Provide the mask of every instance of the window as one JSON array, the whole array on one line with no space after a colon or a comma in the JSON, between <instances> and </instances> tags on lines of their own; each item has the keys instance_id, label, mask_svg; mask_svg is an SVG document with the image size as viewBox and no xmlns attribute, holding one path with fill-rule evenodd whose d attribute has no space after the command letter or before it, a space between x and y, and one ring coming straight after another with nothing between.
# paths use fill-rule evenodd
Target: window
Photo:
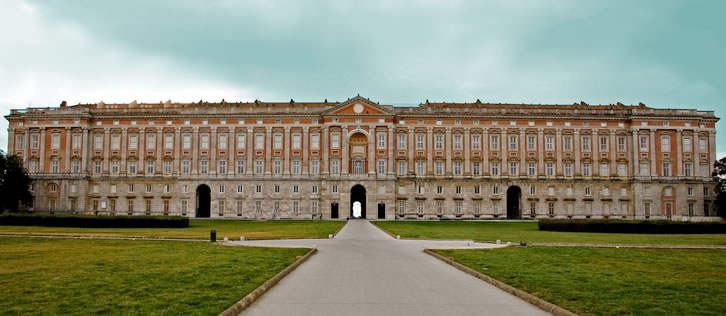
<instances>
[{"instance_id":1,"label":"window","mask_svg":"<svg viewBox=\"0 0 726 316\"><path fill-rule=\"evenodd\" d=\"M547 162L546 165L546 176L550 176L548 177L554 176L555 170L554 165L555 164L551 162Z\"/></svg>"},{"instance_id":2,"label":"window","mask_svg":"<svg viewBox=\"0 0 726 316\"><path fill-rule=\"evenodd\" d=\"M492 194L495 195L499 194L499 186L496 185L492 187Z\"/></svg>"},{"instance_id":3,"label":"window","mask_svg":"<svg viewBox=\"0 0 726 316\"><path fill-rule=\"evenodd\" d=\"M208 163L210 163L206 160L201 160L200 163L200 173L203 174L207 174L208 172Z\"/></svg>"},{"instance_id":4,"label":"window","mask_svg":"<svg viewBox=\"0 0 726 316\"><path fill-rule=\"evenodd\" d=\"M707 147L707 143L706 138L699 138L699 150L702 154L703 153L708 151Z\"/></svg>"},{"instance_id":5,"label":"window","mask_svg":"<svg viewBox=\"0 0 726 316\"><path fill-rule=\"evenodd\" d=\"M226 162L228 161L224 160L219 160L218 163L218 172L219 174L223 174L227 173L227 169Z\"/></svg>"},{"instance_id":6,"label":"window","mask_svg":"<svg viewBox=\"0 0 726 316\"><path fill-rule=\"evenodd\" d=\"M380 149L384 149L386 146L386 134L384 133L378 133L377 136L378 141L377 144L377 148Z\"/></svg>"},{"instance_id":7,"label":"window","mask_svg":"<svg viewBox=\"0 0 726 316\"><path fill-rule=\"evenodd\" d=\"M292 162L292 174L299 175L301 172L301 163L299 159L294 159Z\"/></svg>"},{"instance_id":8,"label":"window","mask_svg":"<svg viewBox=\"0 0 726 316\"><path fill-rule=\"evenodd\" d=\"M536 202L530 202L530 216L534 217L535 215L536 217Z\"/></svg>"},{"instance_id":9,"label":"window","mask_svg":"<svg viewBox=\"0 0 726 316\"><path fill-rule=\"evenodd\" d=\"M237 200L236 203L236 212L237 216L241 216L243 212L243 208L244 202L243 200Z\"/></svg>"},{"instance_id":10,"label":"window","mask_svg":"<svg viewBox=\"0 0 726 316\"><path fill-rule=\"evenodd\" d=\"M165 150L169 150L173 149L173 135L169 134L164 136L164 148ZM225 137L226 139L226 134ZM222 148L221 146L220 148ZM225 143L226 145L226 142Z\"/></svg>"},{"instance_id":11,"label":"window","mask_svg":"<svg viewBox=\"0 0 726 316\"><path fill-rule=\"evenodd\" d=\"M600 144L599 151L602 152L608 152L608 137L600 137Z\"/></svg>"},{"instance_id":12,"label":"window","mask_svg":"<svg viewBox=\"0 0 726 316\"><path fill-rule=\"evenodd\" d=\"M546 135L545 138L545 147L546 151L554 151L554 136L552 135Z\"/></svg>"},{"instance_id":13,"label":"window","mask_svg":"<svg viewBox=\"0 0 726 316\"><path fill-rule=\"evenodd\" d=\"M649 140L648 136L644 135L640 135L642 136L639 136L639 147L641 152L647 152L648 150L648 146Z\"/></svg>"},{"instance_id":14,"label":"window","mask_svg":"<svg viewBox=\"0 0 726 316\"><path fill-rule=\"evenodd\" d=\"M455 213L456 215L460 215L462 214L463 202L464 201L458 200L456 201L455 202Z\"/></svg>"},{"instance_id":15,"label":"window","mask_svg":"<svg viewBox=\"0 0 726 316\"><path fill-rule=\"evenodd\" d=\"M618 137L617 140L617 148L618 152L625 152L626 150L626 138L624 137Z\"/></svg>"},{"instance_id":16,"label":"window","mask_svg":"<svg viewBox=\"0 0 726 316\"><path fill-rule=\"evenodd\" d=\"M311 203L311 213L313 214L317 214L318 212L318 201L316 200L312 200Z\"/></svg>"},{"instance_id":17,"label":"window","mask_svg":"<svg viewBox=\"0 0 726 316\"><path fill-rule=\"evenodd\" d=\"M320 148L320 135L316 133L315 134L311 134L311 142L310 146L312 150L319 150Z\"/></svg>"},{"instance_id":18,"label":"window","mask_svg":"<svg viewBox=\"0 0 726 316\"><path fill-rule=\"evenodd\" d=\"M436 161L435 164L435 174L438 175L443 175L444 173L443 162L441 161Z\"/></svg>"},{"instance_id":19,"label":"window","mask_svg":"<svg viewBox=\"0 0 726 316\"><path fill-rule=\"evenodd\" d=\"M641 162L640 165L640 176L649 176L649 163L645 162Z\"/></svg>"},{"instance_id":20,"label":"window","mask_svg":"<svg viewBox=\"0 0 726 316\"><path fill-rule=\"evenodd\" d=\"M262 186L260 185L256 185L255 188L255 193L262 193Z\"/></svg>"},{"instance_id":21,"label":"window","mask_svg":"<svg viewBox=\"0 0 726 316\"><path fill-rule=\"evenodd\" d=\"M72 137L72 148L75 149L80 149L81 147L81 135L79 134L74 134Z\"/></svg>"},{"instance_id":22,"label":"window","mask_svg":"<svg viewBox=\"0 0 726 316\"><path fill-rule=\"evenodd\" d=\"M312 185L311 188L311 193L313 194L317 194L319 192L318 187L317 185Z\"/></svg>"},{"instance_id":23,"label":"window","mask_svg":"<svg viewBox=\"0 0 726 316\"><path fill-rule=\"evenodd\" d=\"M664 162L662 165L662 176L666 177L670 177L671 175L671 166L669 162Z\"/></svg>"},{"instance_id":24,"label":"window","mask_svg":"<svg viewBox=\"0 0 726 316\"><path fill-rule=\"evenodd\" d=\"M481 202L479 201L474 201L473 204L473 210L475 215L480 215L481 213Z\"/></svg>"},{"instance_id":25,"label":"window","mask_svg":"<svg viewBox=\"0 0 726 316\"><path fill-rule=\"evenodd\" d=\"M378 174L385 174L386 172L386 161L382 159L379 159L378 162Z\"/></svg>"},{"instance_id":26,"label":"window","mask_svg":"<svg viewBox=\"0 0 726 316\"><path fill-rule=\"evenodd\" d=\"M146 174L153 174L154 172L154 161L152 160L147 160L146 163Z\"/></svg>"},{"instance_id":27,"label":"window","mask_svg":"<svg viewBox=\"0 0 726 316\"><path fill-rule=\"evenodd\" d=\"M661 151L664 152L670 152L670 136L668 135L662 135L661 140Z\"/></svg>"},{"instance_id":28,"label":"window","mask_svg":"<svg viewBox=\"0 0 726 316\"><path fill-rule=\"evenodd\" d=\"M591 176L591 164L586 162L587 163L583 163L582 168L582 174L587 177Z\"/></svg>"},{"instance_id":29,"label":"window","mask_svg":"<svg viewBox=\"0 0 726 316\"><path fill-rule=\"evenodd\" d=\"M531 162L529 163L528 164L528 176L536 176L536 163Z\"/></svg>"},{"instance_id":30,"label":"window","mask_svg":"<svg viewBox=\"0 0 726 316\"><path fill-rule=\"evenodd\" d=\"M621 177L626 177L627 175L627 173L626 164L624 164L620 163L619 165L618 163L618 176Z\"/></svg>"},{"instance_id":31,"label":"window","mask_svg":"<svg viewBox=\"0 0 726 316\"><path fill-rule=\"evenodd\" d=\"M566 135L563 138L564 147L564 151L569 152L573 151L572 150L572 136Z\"/></svg>"},{"instance_id":32,"label":"window","mask_svg":"<svg viewBox=\"0 0 726 316\"><path fill-rule=\"evenodd\" d=\"M605 177L605 176L609 176L609 165L605 163L601 163L600 166L600 176Z\"/></svg>"},{"instance_id":33,"label":"window","mask_svg":"<svg viewBox=\"0 0 726 316\"><path fill-rule=\"evenodd\" d=\"M424 142L425 144L425 137L423 134L420 134L416 135L416 148L419 150L423 150L425 147Z\"/></svg>"},{"instance_id":34,"label":"window","mask_svg":"<svg viewBox=\"0 0 726 316\"><path fill-rule=\"evenodd\" d=\"M472 149L475 150L480 150L481 146L481 139L480 135L472 135Z\"/></svg>"},{"instance_id":35,"label":"window","mask_svg":"<svg viewBox=\"0 0 726 316\"><path fill-rule=\"evenodd\" d=\"M536 150L536 139L535 135L528 135L527 140L527 149L528 151L532 151Z\"/></svg>"},{"instance_id":36,"label":"window","mask_svg":"<svg viewBox=\"0 0 726 316\"><path fill-rule=\"evenodd\" d=\"M128 173L133 175L137 173L137 162L135 161L129 161L128 164Z\"/></svg>"},{"instance_id":37,"label":"window","mask_svg":"<svg viewBox=\"0 0 726 316\"><path fill-rule=\"evenodd\" d=\"M242 184L238 184L237 187L237 193L244 193L244 185Z\"/></svg>"},{"instance_id":38,"label":"window","mask_svg":"<svg viewBox=\"0 0 726 316\"><path fill-rule=\"evenodd\" d=\"M282 149L282 134L274 134L273 137L273 149L278 150Z\"/></svg>"},{"instance_id":39,"label":"window","mask_svg":"<svg viewBox=\"0 0 726 316\"><path fill-rule=\"evenodd\" d=\"M136 135L130 135L129 138L129 150L137 150L138 148L138 136Z\"/></svg>"},{"instance_id":40,"label":"window","mask_svg":"<svg viewBox=\"0 0 726 316\"><path fill-rule=\"evenodd\" d=\"M128 187L128 193L134 193L134 184L129 184Z\"/></svg>"},{"instance_id":41,"label":"window","mask_svg":"<svg viewBox=\"0 0 726 316\"><path fill-rule=\"evenodd\" d=\"M338 187L337 185L333 185L331 188L331 192L334 193L338 193Z\"/></svg>"},{"instance_id":42,"label":"window","mask_svg":"<svg viewBox=\"0 0 726 316\"><path fill-rule=\"evenodd\" d=\"M441 200L436 200L436 211L437 215L442 215L443 213L443 201Z\"/></svg>"},{"instance_id":43,"label":"window","mask_svg":"<svg viewBox=\"0 0 726 316\"><path fill-rule=\"evenodd\" d=\"M319 160L315 159L313 160L311 160L310 171L310 173L311 175L315 175L319 174Z\"/></svg>"},{"instance_id":44,"label":"window","mask_svg":"<svg viewBox=\"0 0 726 316\"><path fill-rule=\"evenodd\" d=\"M59 161L56 159L52 159L51 162L51 173L58 173L59 171Z\"/></svg>"},{"instance_id":45,"label":"window","mask_svg":"<svg viewBox=\"0 0 726 316\"><path fill-rule=\"evenodd\" d=\"M460 186L456 186L455 189L456 194L462 194L462 187Z\"/></svg>"},{"instance_id":46,"label":"window","mask_svg":"<svg viewBox=\"0 0 726 316\"><path fill-rule=\"evenodd\" d=\"M246 143L246 134L240 133L238 134L237 135L237 150L245 149Z\"/></svg>"},{"instance_id":47,"label":"window","mask_svg":"<svg viewBox=\"0 0 726 316\"><path fill-rule=\"evenodd\" d=\"M261 174L265 171L263 169L264 165L264 161L261 159L259 159L255 161L255 174Z\"/></svg>"},{"instance_id":48,"label":"window","mask_svg":"<svg viewBox=\"0 0 726 316\"><path fill-rule=\"evenodd\" d=\"M529 194L532 195L536 195L536 186L532 185L529 188Z\"/></svg>"},{"instance_id":49,"label":"window","mask_svg":"<svg viewBox=\"0 0 726 316\"><path fill-rule=\"evenodd\" d=\"M111 164L111 173L114 174L118 174L120 170L119 169L119 161L112 161Z\"/></svg>"},{"instance_id":50,"label":"window","mask_svg":"<svg viewBox=\"0 0 726 316\"><path fill-rule=\"evenodd\" d=\"M688 162L685 162L684 165L684 176L689 177L693 176L692 175L692 163Z\"/></svg>"},{"instance_id":51,"label":"window","mask_svg":"<svg viewBox=\"0 0 726 316\"><path fill-rule=\"evenodd\" d=\"M418 200L417 203L417 211L419 215L423 215L424 213L424 201L422 200Z\"/></svg>"},{"instance_id":52,"label":"window","mask_svg":"<svg viewBox=\"0 0 726 316\"><path fill-rule=\"evenodd\" d=\"M406 200L399 200L398 203L398 210L399 214L405 214L406 206Z\"/></svg>"},{"instance_id":53,"label":"window","mask_svg":"<svg viewBox=\"0 0 726 316\"><path fill-rule=\"evenodd\" d=\"M516 151L518 147L517 144L517 140L518 136L514 135L510 135L509 138L509 150Z\"/></svg>"},{"instance_id":54,"label":"window","mask_svg":"<svg viewBox=\"0 0 726 316\"><path fill-rule=\"evenodd\" d=\"M454 135L454 149L457 150L461 150L462 148L462 136L458 134L456 135Z\"/></svg>"},{"instance_id":55,"label":"window","mask_svg":"<svg viewBox=\"0 0 726 316\"><path fill-rule=\"evenodd\" d=\"M293 134L292 137L292 149L295 150L300 150L301 148L301 135L299 134Z\"/></svg>"},{"instance_id":56,"label":"window","mask_svg":"<svg viewBox=\"0 0 726 316\"><path fill-rule=\"evenodd\" d=\"M273 190L274 193L280 193L281 189L280 185L274 185Z\"/></svg>"},{"instance_id":57,"label":"window","mask_svg":"<svg viewBox=\"0 0 726 316\"><path fill-rule=\"evenodd\" d=\"M422 176L426 174L425 166L425 162L423 161L416 161L416 174Z\"/></svg>"},{"instance_id":58,"label":"window","mask_svg":"<svg viewBox=\"0 0 726 316\"><path fill-rule=\"evenodd\" d=\"M509 175L512 176L516 176L518 173L517 166L518 168L518 163L516 162L510 162L510 166Z\"/></svg>"},{"instance_id":59,"label":"window","mask_svg":"<svg viewBox=\"0 0 726 316\"><path fill-rule=\"evenodd\" d=\"M101 161L99 160L95 160L94 163L94 173L99 174L100 174L102 169L101 168Z\"/></svg>"},{"instance_id":60,"label":"window","mask_svg":"<svg viewBox=\"0 0 726 316\"><path fill-rule=\"evenodd\" d=\"M490 149L493 151L498 151L499 149L499 135L491 135L490 138Z\"/></svg>"},{"instance_id":61,"label":"window","mask_svg":"<svg viewBox=\"0 0 726 316\"><path fill-rule=\"evenodd\" d=\"M548 214L550 217L554 216L554 212L555 204L554 202L549 202L548 205Z\"/></svg>"},{"instance_id":62,"label":"window","mask_svg":"<svg viewBox=\"0 0 726 316\"><path fill-rule=\"evenodd\" d=\"M683 151L686 152L692 152L692 140L690 136L685 136L687 137L683 137Z\"/></svg>"},{"instance_id":63,"label":"window","mask_svg":"<svg viewBox=\"0 0 726 316\"><path fill-rule=\"evenodd\" d=\"M690 216L694 216L695 210L695 208L694 203L688 203L688 215Z\"/></svg>"},{"instance_id":64,"label":"window","mask_svg":"<svg viewBox=\"0 0 726 316\"><path fill-rule=\"evenodd\" d=\"M354 160L356 161L353 161L353 174L363 174L363 165L364 167L363 161L358 160Z\"/></svg>"},{"instance_id":65,"label":"window","mask_svg":"<svg viewBox=\"0 0 726 316\"><path fill-rule=\"evenodd\" d=\"M80 172L80 161L78 160L73 160L72 163L72 172L75 174L79 174Z\"/></svg>"},{"instance_id":66,"label":"window","mask_svg":"<svg viewBox=\"0 0 726 316\"><path fill-rule=\"evenodd\" d=\"M435 135L435 149L438 150L443 150L443 135L438 134L440 135Z\"/></svg>"},{"instance_id":67,"label":"window","mask_svg":"<svg viewBox=\"0 0 726 316\"><path fill-rule=\"evenodd\" d=\"M334 149L339 149L340 147L340 134L338 133L332 133L331 136L331 148Z\"/></svg>"},{"instance_id":68,"label":"window","mask_svg":"<svg viewBox=\"0 0 726 316\"><path fill-rule=\"evenodd\" d=\"M200 148L203 150L208 150L209 148L209 135L207 134L204 134L200 135Z\"/></svg>"},{"instance_id":69,"label":"window","mask_svg":"<svg viewBox=\"0 0 726 316\"><path fill-rule=\"evenodd\" d=\"M572 163L568 163L570 162L564 164L564 176L567 177L571 177L572 175Z\"/></svg>"},{"instance_id":70,"label":"window","mask_svg":"<svg viewBox=\"0 0 726 316\"><path fill-rule=\"evenodd\" d=\"M474 194L479 195L480 193L480 187L481 186L477 185L475 186L474 187Z\"/></svg>"},{"instance_id":71,"label":"window","mask_svg":"<svg viewBox=\"0 0 726 316\"><path fill-rule=\"evenodd\" d=\"M238 160L237 159L236 165L237 163L237 174L244 174L245 170L245 160L240 160L242 159Z\"/></svg>"},{"instance_id":72,"label":"window","mask_svg":"<svg viewBox=\"0 0 726 316\"><path fill-rule=\"evenodd\" d=\"M463 175L462 174L462 163L459 161L455 161L454 164L454 175L459 176Z\"/></svg>"},{"instance_id":73,"label":"window","mask_svg":"<svg viewBox=\"0 0 726 316\"><path fill-rule=\"evenodd\" d=\"M222 150L226 150L228 141L227 138L227 134L219 134L218 137L218 149Z\"/></svg>"},{"instance_id":74,"label":"window","mask_svg":"<svg viewBox=\"0 0 726 316\"><path fill-rule=\"evenodd\" d=\"M441 186L437 186L437 194L443 194L443 187Z\"/></svg>"},{"instance_id":75,"label":"window","mask_svg":"<svg viewBox=\"0 0 726 316\"><path fill-rule=\"evenodd\" d=\"M273 174L281 174L282 172L282 163L280 159L275 159L273 162Z\"/></svg>"},{"instance_id":76,"label":"window","mask_svg":"<svg viewBox=\"0 0 726 316\"><path fill-rule=\"evenodd\" d=\"M255 135L255 149L258 150L263 150L264 148L264 135L260 133L256 134Z\"/></svg>"},{"instance_id":77,"label":"window","mask_svg":"<svg viewBox=\"0 0 726 316\"><path fill-rule=\"evenodd\" d=\"M51 149L60 149L60 134L54 133L51 137Z\"/></svg>"},{"instance_id":78,"label":"window","mask_svg":"<svg viewBox=\"0 0 726 316\"><path fill-rule=\"evenodd\" d=\"M399 134L398 137L397 148L400 150L405 150L406 148L406 135L404 134Z\"/></svg>"},{"instance_id":79,"label":"window","mask_svg":"<svg viewBox=\"0 0 726 316\"><path fill-rule=\"evenodd\" d=\"M153 150L155 149L155 145L156 139L155 137L156 135L152 133L148 133L150 134L147 134L146 145L146 149L149 150Z\"/></svg>"},{"instance_id":80,"label":"window","mask_svg":"<svg viewBox=\"0 0 726 316\"><path fill-rule=\"evenodd\" d=\"M592 187L586 186L584 189L584 193L586 196L590 196L592 195L591 188Z\"/></svg>"},{"instance_id":81,"label":"window","mask_svg":"<svg viewBox=\"0 0 726 316\"><path fill-rule=\"evenodd\" d=\"M475 176L479 176L481 173L481 164L478 162L473 162L472 165L472 174Z\"/></svg>"},{"instance_id":82,"label":"window","mask_svg":"<svg viewBox=\"0 0 726 316\"><path fill-rule=\"evenodd\" d=\"M152 185L148 184L146 186L146 193L152 193Z\"/></svg>"},{"instance_id":83,"label":"window","mask_svg":"<svg viewBox=\"0 0 726 316\"><path fill-rule=\"evenodd\" d=\"M219 202L218 200L218 211L219 215L223 215L225 212L225 202L224 200L220 200Z\"/></svg>"},{"instance_id":84,"label":"window","mask_svg":"<svg viewBox=\"0 0 726 316\"><path fill-rule=\"evenodd\" d=\"M591 152L590 136L583 136L582 139L582 151L585 152Z\"/></svg>"},{"instance_id":85,"label":"window","mask_svg":"<svg viewBox=\"0 0 726 316\"><path fill-rule=\"evenodd\" d=\"M333 174L339 174L340 172L340 160L336 159L331 159L330 173Z\"/></svg>"},{"instance_id":86,"label":"window","mask_svg":"<svg viewBox=\"0 0 726 316\"><path fill-rule=\"evenodd\" d=\"M491 175L499 176L499 163L497 162L492 162L491 165Z\"/></svg>"},{"instance_id":87,"label":"window","mask_svg":"<svg viewBox=\"0 0 726 316\"><path fill-rule=\"evenodd\" d=\"M98 134L97 134L95 135L94 136L94 149L97 150L102 150L103 148L103 140L102 135ZM37 147L38 146L34 147L37 148Z\"/></svg>"},{"instance_id":88,"label":"window","mask_svg":"<svg viewBox=\"0 0 726 316\"><path fill-rule=\"evenodd\" d=\"M405 175L406 173L407 166L407 162L403 160L399 160L398 163L398 174L401 175Z\"/></svg>"}]
</instances>

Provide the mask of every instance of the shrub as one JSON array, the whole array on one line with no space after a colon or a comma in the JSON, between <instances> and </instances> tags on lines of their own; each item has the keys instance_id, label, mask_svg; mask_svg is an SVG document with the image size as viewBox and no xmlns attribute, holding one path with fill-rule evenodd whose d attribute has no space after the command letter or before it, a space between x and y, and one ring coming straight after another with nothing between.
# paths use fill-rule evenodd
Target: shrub
<instances>
[{"instance_id":1,"label":"shrub","mask_svg":"<svg viewBox=\"0 0 726 316\"><path fill-rule=\"evenodd\" d=\"M587 219L577 219L573 220L565 219L540 219L538 222L539 230L546 231L577 232L621 233L660 234L717 234L726 233L726 222L687 222L660 220L643 220L639 221L629 220Z\"/></svg>"},{"instance_id":2,"label":"shrub","mask_svg":"<svg viewBox=\"0 0 726 316\"><path fill-rule=\"evenodd\" d=\"M189 226L189 218L178 216L92 216L70 215L38 215L16 214L0 215L0 225L35 226L58 227L106 228L184 228Z\"/></svg>"}]
</instances>

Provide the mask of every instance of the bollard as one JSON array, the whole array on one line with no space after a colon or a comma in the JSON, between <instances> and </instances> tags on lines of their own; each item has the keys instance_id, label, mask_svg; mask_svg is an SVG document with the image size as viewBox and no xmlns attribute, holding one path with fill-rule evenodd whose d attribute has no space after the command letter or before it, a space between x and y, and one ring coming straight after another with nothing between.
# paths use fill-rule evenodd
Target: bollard
<instances>
[{"instance_id":1,"label":"bollard","mask_svg":"<svg viewBox=\"0 0 726 316\"><path fill-rule=\"evenodd\" d=\"M245 237L244 236L240 236L240 241L245 241Z\"/></svg>"},{"instance_id":2,"label":"bollard","mask_svg":"<svg viewBox=\"0 0 726 316\"><path fill-rule=\"evenodd\" d=\"M223 241L227 242L228 241L228 237L224 237L223 240Z\"/></svg>"},{"instance_id":3,"label":"bollard","mask_svg":"<svg viewBox=\"0 0 726 316\"><path fill-rule=\"evenodd\" d=\"M397 235L396 238L398 240L400 240L400 235Z\"/></svg>"},{"instance_id":4,"label":"bollard","mask_svg":"<svg viewBox=\"0 0 726 316\"><path fill-rule=\"evenodd\" d=\"M216 230L211 230L210 233L210 242L216 242Z\"/></svg>"},{"instance_id":5,"label":"bollard","mask_svg":"<svg viewBox=\"0 0 726 316\"><path fill-rule=\"evenodd\" d=\"M332 233L331 235L330 233L328 236L329 239L332 239L333 237Z\"/></svg>"}]
</instances>

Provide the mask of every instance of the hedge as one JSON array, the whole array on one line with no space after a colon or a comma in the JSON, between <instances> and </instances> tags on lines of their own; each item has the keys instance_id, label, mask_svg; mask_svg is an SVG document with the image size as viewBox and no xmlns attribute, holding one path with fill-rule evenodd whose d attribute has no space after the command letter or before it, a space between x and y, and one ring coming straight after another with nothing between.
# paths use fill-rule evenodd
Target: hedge
<instances>
[{"instance_id":1,"label":"hedge","mask_svg":"<svg viewBox=\"0 0 726 316\"><path fill-rule=\"evenodd\" d=\"M11 214L9 215L0 215L0 225L31 226L62 227L103 228L184 228L189 226L189 218L178 216L93 216L71 215L39 215Z\"/></svg>"},{"instance_id":2,"label":"hedge","mask_svg":"<svg viewBox=\"0 0 726 316\"><path fill-rule=\"evenodd\" d=\"M577 232L621 233L658 234L721 234L726 233L726 222L722 221L718 222L697 222L658 220L621 220L599 219L540 219L538 222L539 230L544 231Z\"/></svg>"}]
</instances>

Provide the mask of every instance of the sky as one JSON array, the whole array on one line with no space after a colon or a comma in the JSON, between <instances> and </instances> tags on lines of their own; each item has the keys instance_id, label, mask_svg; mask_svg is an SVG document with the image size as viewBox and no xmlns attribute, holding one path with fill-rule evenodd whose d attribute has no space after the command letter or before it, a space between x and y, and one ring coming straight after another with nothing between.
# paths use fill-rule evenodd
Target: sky
<instances>
[{"instance_id":1,"label":"sky","mask_svg":"<svg viewBox=\"0 0 726 316\"><path fill-rule=\"evenodd\" d=\"M726 1L618 0L520 0L424 1L340 0L322 1L142 0L0 0L0 113L7 116L11 108L57 106L65 99L69 104L102 102L111 103L146 102L225 101L343 101L358 94L383 104L410 105L433 101L570 104L582 101L592 104L643 103L651 107L713 109L718 117L726 117L726 18ZM718 158L726 156L726 119L717 124ZM0 149L7 148L7 121L0 118Z\"/></svg>"}]
</instances>

